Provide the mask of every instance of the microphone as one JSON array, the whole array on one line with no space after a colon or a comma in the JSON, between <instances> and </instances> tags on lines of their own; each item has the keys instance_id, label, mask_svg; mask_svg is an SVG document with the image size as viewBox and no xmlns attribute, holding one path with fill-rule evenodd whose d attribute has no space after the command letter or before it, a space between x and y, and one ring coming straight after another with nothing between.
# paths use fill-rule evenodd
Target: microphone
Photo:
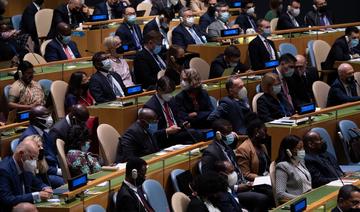
<instances>
[{"instance_id":1,"label":"microphone","mask_svg":"<svg viewBox=\"0 0 360 212\"><path fill-rule=\"evenodd\" d=\"M184 125L184 123L187 123L185 122L183 123L180 123L179 126L180 128L186 131L186 133L190 136L191 140L195 143L197 143L197 141L194 136L193 136L189 130L190 129L187 129Z\"/></svg>"},{"instance_id":2,"label":"microphone","mask_svg":"<svg viewBox=\"0 0 360 212\"><path fill-rule=\"evenodd\" d=\"M87 52L91 54L94 54L97 53L88 49L86 49L85 52Z\"/></svg>"},{"instance_id":3,"label":"microphone","mask_svg":"<svg viewBox=\"0 0 360 212\"><path fill-rule=\"evenodd\" d=\"M345 185L341 177L341 175L339 175L336 169L335 163L334 165L329 156L325 156L325 157L329 162L331 166L335 172L336 175L338 179L339 179L343 186ZM341 171L343 170L340 170L342 174L345 174Z\"/></svg>"}]
</instances>

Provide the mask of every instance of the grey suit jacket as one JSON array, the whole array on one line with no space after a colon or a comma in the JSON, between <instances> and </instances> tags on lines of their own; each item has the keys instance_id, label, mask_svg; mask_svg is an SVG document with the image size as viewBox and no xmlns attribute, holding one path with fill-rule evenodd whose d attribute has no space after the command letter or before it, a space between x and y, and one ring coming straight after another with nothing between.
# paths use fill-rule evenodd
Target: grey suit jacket
<instances>
[{"instance_id":1,"label":"grey suit jacket","mask_svg":"<svg viewBox=\"0 0 360 212\"><path fill-rule=\"evenodd\" d=\"M210 24L207 29L207 36L209 40L212 40L216 38L221 37L221 30L224 30L225 28L223 22L219 20L216 20Z\"/></svg>"}]
</instances>

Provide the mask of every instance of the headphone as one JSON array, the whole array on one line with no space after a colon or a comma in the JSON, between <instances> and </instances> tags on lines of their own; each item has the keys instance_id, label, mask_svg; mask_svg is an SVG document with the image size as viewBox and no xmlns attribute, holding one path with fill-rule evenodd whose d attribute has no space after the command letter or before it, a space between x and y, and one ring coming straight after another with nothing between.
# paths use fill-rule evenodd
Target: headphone
<instances>
[{"instance_id":1,"label":"headphone","mask_svg":"<svg viewBox=\"0 0 360 212\"><path fill-rule=\"evenodd\" d=\"M18 74L19 78L22 78L23 75L22 72L23 71L17 70L17 76Z\"/></svg>"},{"instance_id":2,"label":"headphone","mask_svg":"<svg viewBox=\"0 0 360 212\"><path fill-rule=\"evenodd\" d=\"M222 140L222 135L220 131L216 131L215 137L217 141L218 139L218 141Z\"/></svg>"},{"instance_id":3,"label":"headphone","mask_svg":"<svg viewBox=\"0 0 360 212\"><path fill-rule=\"evenodd\" d=\"M132 179L135 180L138 178L138 173L137 169L132 169L131 174Z\"/></svg>"},{"instance_id":4,"label":"headphone","mask_svg":"<svg viewBox=\"0 0 360 212\"><path fill-rule=\"evenodd\" d=\"M162 13L159 17L161 19L163 19L165 17Z\"/></svg>"},{"instance_id":5,"label":"headphone","mask_svg":"<svg viewBox=\"0 0 360 212\"><path fill-rule=\"evenodd\" d=\"M293 156L290 150L288 149L286 149L286 153L291 159Z\"/></svg>"}]
</instances>

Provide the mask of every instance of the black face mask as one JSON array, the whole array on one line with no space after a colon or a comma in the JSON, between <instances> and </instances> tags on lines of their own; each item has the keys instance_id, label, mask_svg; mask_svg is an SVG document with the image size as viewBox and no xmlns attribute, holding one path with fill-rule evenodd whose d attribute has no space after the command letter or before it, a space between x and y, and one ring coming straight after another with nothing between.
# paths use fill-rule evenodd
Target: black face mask
<instances>
[{"instance_id":1,"label":"black face mask","mask_svg":"<svg viewBox=\"0 0 360 212\"><path fill-rule=\"evenodd\" d=\"M88 82L84 84L81 84L81 89L84 91L82 92L88 91L89 86L89 82Z\"/></svg>"},{"instance_id":2,"label":"black face mask","mask_svg":"<svg viewBox=\"0 0 360 212\"><path fill-rule=\"evenodd\" d=\"M136 182L136 186L141 186L145 180L145 178L141 177L137 177L135 181Z\"/></svg>"},{"instance_id":3,"label":"black face mask","mask_svg":"<svg viewBox=\"0 0 360 212\"><path fill-rule=\"evenodd\" d=\"M327 11L327 6L322 6L318 8L318 11L321 13L326 13Z\"/></svg>"},{"instance_id":4,"label":"black face mask","mask_svg":"<svg viewBox=\"0 0 360 212\"><path fill-rule=\"evenodd\" d=\"M350 84L354 83L355 79L354 76L351 76L346 78L346 83Z\"/></svg>"},{"instance_id":5,"label":"black face mask","mask_svg":"<svg viewBox=\"0 0 360 212\"><path fill-rule=\"evenodd\" d=\"M39 151L38 160L42 160L44 157L44 149L40 149Z\"/></svg>"},{"instance_id":6,"label":"black face mask","mask_svg":"<svg viewBox=\"0 0 360 212\"><path fill-rule=\"evenodd\" d=\"M179 66L183 66L186 60L185 57L180 57L182 58L176 58L176 64L181 65Z\"/></svg>"},{"instance_id":7,"label":"black face mask","mask_svg":"<svg viewBox=\"0 0 360 212\"><path fill-rule=\"evenodd\" d=\"M108 5L113 9L114 9L120 6L119 5L118 3L113 3L115 4Z\"/></svg>"},{"instance_id":8,"label":"black face mask","mask_svg":"<svg viewBox=\"0 0 360 212\"><path fill-rule=\"evenodd\" d=\"M208 8L207 12L210 16L214 16L215 14L216 9L215 6L211 6L211 4Z\"/></svg>"}]
</instances>

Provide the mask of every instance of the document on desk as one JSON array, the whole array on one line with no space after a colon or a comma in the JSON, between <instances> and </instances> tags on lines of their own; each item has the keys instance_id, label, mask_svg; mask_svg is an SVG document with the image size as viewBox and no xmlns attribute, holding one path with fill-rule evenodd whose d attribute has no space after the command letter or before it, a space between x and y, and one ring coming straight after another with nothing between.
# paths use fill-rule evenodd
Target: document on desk
<instances>
[{"instance_id":1,"label":"document on desk","mask_svg":"<svg viewBox=\"0 0 360 212\"><path fill-rule=\"evenodd\" d=\"M340 180L336 180L331 182L325 185L332 186L342 187L344 185L348 185L352 184L358 180L346 179L342 179L342 181Z\"/></svg>"},{"instance_id":2,"label":"document on desk","mask_svg":"<svg viewBox=\"0 0 360 212\"><path fill-rule=\"evenodd\" d=\"M253 184L252 184L253 186L262 185L270 185L271 187L272 183L271 185L271 181L269 174L268 176L259 176L255 178Z\"/></svg>"},{"instance_id":3,"label":"document on desk","mask_svg":"<svg viewBox=\"0 0 360 212\"><path fill-rule=\"evenodd\" d=\"M360 62L360 58L357 58L349 60L351 62Z\"/></svg>"}]
</instances>

